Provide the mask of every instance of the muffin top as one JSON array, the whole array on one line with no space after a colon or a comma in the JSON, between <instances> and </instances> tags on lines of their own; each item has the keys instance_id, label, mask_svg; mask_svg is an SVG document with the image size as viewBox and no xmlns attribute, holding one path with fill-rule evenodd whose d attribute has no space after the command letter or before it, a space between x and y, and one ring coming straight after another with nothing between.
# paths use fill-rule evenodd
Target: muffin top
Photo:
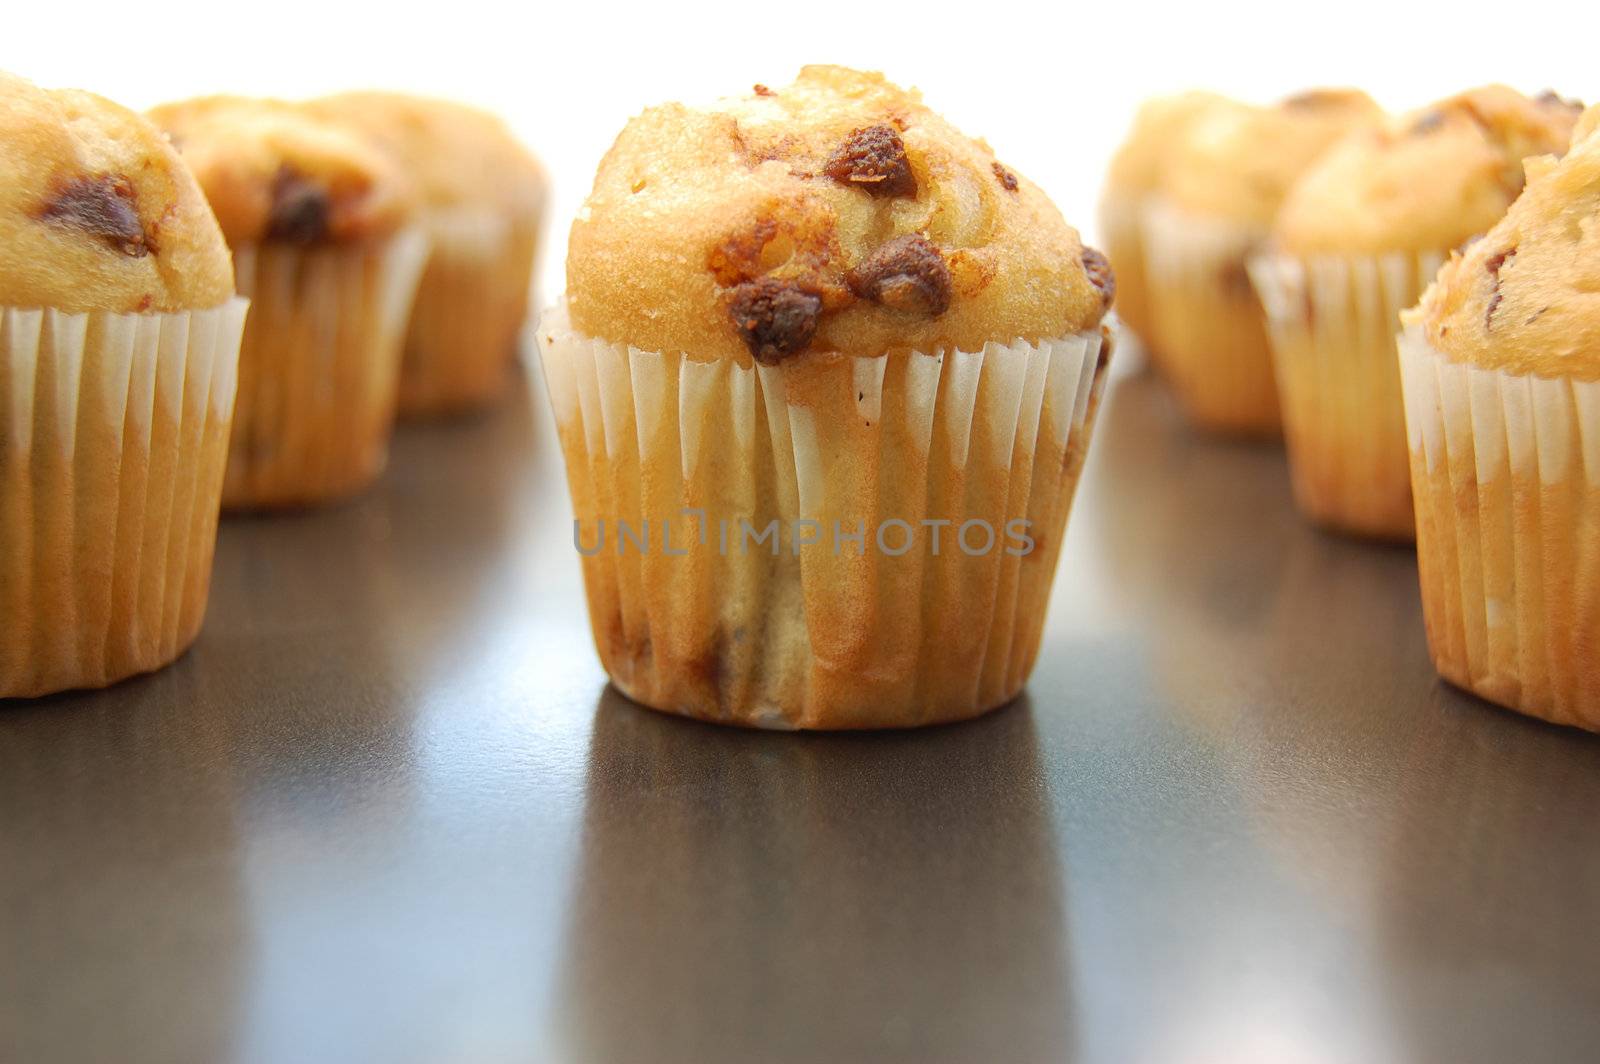
<instances>
[{"instance_id":1,"label":"muffin top","mask_svg":"<svg viewBox=\"0 0 1600 1064\"><path fill-rule=\"evenodd\" d=\"M320 115L349 124L394 156L413 179L425 205L436 208L484 205L515 212L537 212L542 202L546 181L543 169L497 116L459 103L390 92L366 91L344 93L312 101L305 106Z\"/></svg>"},{"instance_id":2,"label":"muffin top","mask_svg":"<svg viewBox=\"0 0 1600 1064\"><path fill-rule=\"evenodd\" d=\"M1114 283L1103 255L1086 247L1042 192L999 160L985 143L966 137L881 75L815 65L784 89L756 86L752 94L702 110L674 103L649 109L628 124L601 163L592 192L573 225L569 244L567 297L574 327L590 335L653 350L771 362L808 350L868 355L1061 337L1099 324L1111 301Z\"/></svg>"},{"instance_id":3,"label":"muffin top","mask_svg":"<svg viewBox=\"0 0 1600 1064\"><path fill-rule=\"evenodd\" d=\"M1108 169L1107 184L1109 190L1139 194L1156 192L1163 188L1175 149L1190 125L1212 108L1229 103L1227 99L1214 93L1197 91L1147 100L1140 105L1128 135L1113 157Z\"/></svg>"},{"instance_id":4,"label":"muffin top","mask_svg":"<svg viewBox=\"0 0 1600 1064\"><path fill-rule=\"evenodd\" d=\"M300 105L279 100L214 96L163 105L150 111L151 118L166 131L198 179L230 245L271 240L296 243L351 242L389 235L416 216L415 190L394 160L359 134Z\"/></svg>"},{"instance_id":5,"label":"muffin top","mask_svg":"<svg viewBox=\"0 0 1600 1064\"><path fill-rule=\"evenodd\" d=\"M234 293L232 263L216 222L192 176L158 129L138 114L92 94L68 90L43 90L20 78L0 73L0 305L70 311L168 312L217 306Z\"/></svg>"},{"instance_id":6,"label":"muffin top","mask_svg":"<svg viewBox=\"0 0 1600 1064\"><path fill-rule=\"evenodd\" d=\"M1274 234L1285 249L1299 253L1421 251L1451 249L1496 223L1522 189L1524 157L1564 150L1582 107L1550 94L1532 99L1504 86L1492 85L1453 96L1409 116L1350 133L1320 158L1292 189L1278 217Z\"/></svg>"},{"instance_id":7,"label":"muffin top","mask_svg":"<svg viewBox=\"0 0 1600 1064\"><path fill-rule=\"evenodd\" d=\"M1383 113L1365 93L1348 89L1324 89L1298 94L1268 108L1231 102L1211 106L1187 126L1176 147L1168 171L1167 191L1175 204L1187 210L1265 228L1269 226L1294 182L1336 141L1351 130L1377 121Z\"/></svg>"},{"instance_id":8,"label":"muffin top","mask_svg":"<svg viewBox=\"0 0 1600 1064\"><path fill-rule=\"evenodd\" d=\"M1499 222L1464 251L1452 254L1418 307L1405 315L1407 324L1420 323L1430 344L1451 360L1523 374L1600 379L1600 107L1591 107L1580 121L1565 157L1543 156L1529 159L1527 187Z\"/></svg>"}]
</instances>

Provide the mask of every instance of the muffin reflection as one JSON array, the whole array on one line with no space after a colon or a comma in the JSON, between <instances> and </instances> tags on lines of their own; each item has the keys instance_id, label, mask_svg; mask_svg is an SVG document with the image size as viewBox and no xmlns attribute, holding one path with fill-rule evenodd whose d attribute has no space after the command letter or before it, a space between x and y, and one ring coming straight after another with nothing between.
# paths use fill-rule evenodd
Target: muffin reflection
<instances>
[{"instance_id":1,"label":"muffin reflection","mask_svg":"<svg viewBox=\"0 0 1600 1064\"><path fill-rule=\"evenodd\" d=\"M5 810L0 839L0 913L0 1058L22 1061L73 1059L208 1061L229 1059L253 949L241 892L236 782L229 762L227 732L217 717L193 709L205 702L190 658L160 673L130 681L114 691L25 704L0 704L0 808Z\"/></svg>"},{"instance_id":2,"label":"muffin reflection","mask_svg":"<svg viewBox=\"0 0 1600 1064\"><path fill-rule=\"evenodd\" d=\"M1512 716L1436 680L1431 702L1399 757L1395 823L1380 865L1377 920L1381 971L1393 981L1387 993L1399 1037L1409 1045L1409 1060L1575 1060L1574 1047L1600 1041L1600 967L1595 966L1592 929L1600 923L1600 864L1595 860L1593 819L1565 817L1561 811L1600 808L1600 740Z\"/></svg>"},{"instance_id":3,"label":"muffin reflection","mask_svg":"<svg viewBox=\"0 0 1600 1064\"><path fill-rule=\"evenodd\" d=\"M563 1000L570 1060L784 1059L785 1049L809 1059L1045 1059L1070 1054L1074 1033L1066 969L1062 889L1028 701L972 724L902 734L775 737L688 724L639 709L608 688L597 710L589 763L582 862L568 941Z\"/></svg>"}]
</instances>

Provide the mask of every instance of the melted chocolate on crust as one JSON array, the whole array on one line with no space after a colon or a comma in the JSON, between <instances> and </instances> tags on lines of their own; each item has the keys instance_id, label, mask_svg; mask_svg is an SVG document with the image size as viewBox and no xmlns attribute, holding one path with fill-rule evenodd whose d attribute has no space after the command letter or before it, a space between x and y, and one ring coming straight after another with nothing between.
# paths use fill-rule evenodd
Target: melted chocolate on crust
<instances>
[{"instance_id":1,"label":"melted chocolate on crust","mask_svg":"<svg viewBox=\"0 0 1600 1064\"><path fill-rule=\"evenodd\" d=\"M330 209L328 194L323 187L307 179L288 166L283 166L275 177L272 189L272 201L266 235L268 239L299 243L312 243L325 239L328 233Z\"/></svg>"},{"instance_id":2,"label":"melted chocolate on crust","mask_svg":"<svg viewBox=\"0 0 1600 1064\"><path fill-rule=\"evenodd\" d=\"M815 335L822 312L821 296L796 283L764 277L737 285L732 291L729 313L734 325L753 357L764 363L775 364L786 357L803 351Z\"/></svg>"},{"instance_id":3,"label":"melted chocolate on crust","mask_svg":"<svg viewBox=\"0 0 1600 1064\"><path fill-rule=\"evenodd\" d=\"M1430 133L1444 126L1445 118L1443 112L1435 109L1426 112L1417 118L1407 131L1409 136L1422 136Z\"/></svg>"},{"instance_id":4,"label":"melted chocolate on crust","mask_svg":"<svg viewBox=\"0 0 1600 1064\"><path fill-rule=\"evenodd\" d=\"M1486 306L1484 321L1486 331L1492 330L1493 317L1502 301L1501 284L1501 271L1505 264L1517 255L1517 249L1513 247L1497 253L1486 261L1486 268L1492 279L1492 292Z\"/></svg>"},{"instance_id":5,"label":"melted chocolate on crust","mask_svg":"<svg viewBox=\"0 0 1600 1064\"><path fill-rule=\"evenodd\" d=\"M1114 300L1116 287L1114 272L1106 256L1094 248L1084 247L1081 260L1089 281L1100 294L1104 306L1109 307Z\"/></svg>"},{"instance_id":6,"label":"melted chocolate on crust","mask_svg":"<svg viewBox=\"0 0 1600 1064\"><path fill-rule=\"evenodd\" d=\"M952 291L951 274L939 249L922 236L911 234L890 241L869 254L847 277L852 291L860 297L894 309L915 312L936 317L948 309Z\"/></svg>"},{"instance_id":7,"label":"melted chocolate on crust","mask_svg":"<svg viewBox=\"0 0 1600 1064\"><path fill-rule=\"evenodd\" d=\"M917 193L916 181L908 162L903 141L895 129L886 125L879 125L854 130L824 163L823 172L829 178L848 187L857 188L875 197L915 197Z\"/></svg>"},{"instance_id":8,"label":"melted chocolate on crust","mask_svg":"<svg viewBox=\"0 0 1600 1064\"><path fill-rule=\"evenodd\" d=\"M135 191L126 176L102 174L67 181L35 215L41 220L71 228L100 239L116 251L131 258L143 257L155 249L144 233L135 208Z\"/></svg>"},{"instance_id":9,"label":"melted chocolate on crust","mask_svg":"<svg viewBox=\"0 0 1600 1064\"><path fill-rule=\"evenodd\" d=\"M1552 89L1548 89L1536 96L1536 102L1547 105L1564 107L1569 110L1581 112L1585 107L1581 100L1564 98Z\"/></svg>"},{"instance_id":10,"label":"melted chocolate on crust","mask_svg":"<svg viewBox=\"0 0 1600 1064\"><path fill-rule=\"evenodd\" d=\"M1347 98L1347 94L1337 90L1313 89L1294 94L1284 98L1281 102L1283 107L1290 109L1315 109L1335 104Z\"/></svg>"}]
</instances>

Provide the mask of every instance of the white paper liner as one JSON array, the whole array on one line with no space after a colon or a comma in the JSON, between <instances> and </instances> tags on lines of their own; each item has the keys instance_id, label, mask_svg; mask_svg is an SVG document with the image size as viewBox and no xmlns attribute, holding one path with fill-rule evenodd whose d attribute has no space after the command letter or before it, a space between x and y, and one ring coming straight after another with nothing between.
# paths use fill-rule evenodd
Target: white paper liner
<instances>
[{"instance_id":1,"label":"white paper liner","mask_svg":"<svg viewBox=\"0 0 1600 1064\"><path fill-rule=\"evenodd\" d=\"M1432 348L1417 325L1401 331L1399 346L1417 520L1419 571L1431 652L1441 673L1453 682L1497 703L1559 723L1600 730L1600 431L1600 382L1542 378L1452 362Z\"/></svg>"},{"instance_id":2,"label":"white paper liner","mask_svg":"<svg viewBox=\"0 0 1600 1064\"><path fill-rule=\"evenodd\" d=\"M1363 256L1260 254L1250 259L1250 273L1266 313L1296 501L1304 513L1324 526L1361 535L1409 541L1413 535L1409 458L1394 336L1401 311L1415 304L1449 252L1440 251Z\"/></svg>"},{"instance_id":3,"label":"white paper liner","mask_svg":"<svg viewBox=\"0 0 1600 1064\"><path fill-rule=\"evenodd\" d=\"M233 251L238 288L253 301L240 356L238 399L223 499L229 509L300 506L348 496L368 486L384 470L394 415L402 342L411 304L427 255L428 239L418 228L381 241L344 246L304 246L285 243L244 244Z\"/></svg>"},{"instance_id":4,"label":"white paper liner","mask_svg":"<svg viewBox=\"0 0 1600 1064\"><path fill-rule=\"evenodd\" d=\"M1144 265L1151 296L1153 345L1161 354L1159 363L1190 420L1201 429L1230 435L1275 436L1280 432L1278 399L1262 310L1247 272L1246 262L1268 235L1258 227L1195 215L1158 198L1146 204Z\"/></svg>"},{"instance_id":5,"label":"white paper liner","mask_svg":"<svg viewBox=\"0 0 1600 1064\"><path fill-rule=\"evenodd\" d=\"M704 718L780 729L922 725L975 715L1014 698L1032 668L1067 514L1105 375L1100 331L1042 343L991 344L980 350L863 358L813 352L773 366L664 354L593 340L571 331L564 307L546 313L538 341L563 446L582 545L594 549L600 521L650 522L653 550L619 549L616 535L583 561L592 624L601 659L619 688L647 706ZM951 544L961 522L982 519L1002 538L1008 520L1029 520L1035 549L1021 557L997 548L970 556ZM921 531L913 547L895 557L877 548L875 531L895 519ZM739 519L757 529L778 520L781 550L739 549ZM864 548L834 549L833 530L866 529ZM923 520L950 520L937 556ZM799 544L809 533L791 534L801 519L817 522L820 542ZM658 533L664 520L683 556L668 555ZM891 550L904 546L897 526L885 534ZM975 525L968 542L977 551L984 537ZM726 550L721 544L724 521L734 526Z\"/></svg>"},{"instance_id":6,"label":"white paper liner","mask_svg":"<svg viewBox=\"0 0 1600 1064\"><path fill-rule=\"evenodd\" d=\"M465 208L430 212L426 222L432 248L411 313L399 386L400 412L409 418L448 415L482 407L500 398L507 388L530 298L540 219L537 211L522 217L494 209Z\"/></svg>"},{"instance_id":7,"label":"white paper liner","mask_svg":"<svg viewBox=\"0 0 1600 1064\"><path fill-rule=\"evenodd\" d=\"M53 310L0 308L0 697L32 696L74 688L101 686L169 663L191 644L201 626L209 585L223 466L237 379L237 360L248 301L236 298L214 309L162 314L65 313Z\"/></svg>"}]
</instances>

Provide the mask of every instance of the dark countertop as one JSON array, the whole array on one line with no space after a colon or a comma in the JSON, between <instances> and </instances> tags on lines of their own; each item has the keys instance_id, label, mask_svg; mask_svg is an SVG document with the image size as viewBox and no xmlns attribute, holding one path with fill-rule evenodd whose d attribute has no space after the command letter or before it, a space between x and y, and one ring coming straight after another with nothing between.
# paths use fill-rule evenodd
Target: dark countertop
<instances>
[{"instance_id":1,"label":"dark countertop","mask_svg":"<svg viewBox=\"0 0 1600 1064\"><path fill-rule=\"evenodd\" d=\"M977 722L913 733L803 736L730 731L654 715L607 691L587 634L564 486L545 410L525 397L483 421L402 430L383 485L360 502L317 514L224 522L207 629L175 668L99 693L0 705L0 1061L622 1061L1579 1061L1600 1053L1600 739L1504 714L1437 682L1426 658L1411 552L1326 538L1297 521L1276 449L1203 443L1185 434L1155 383L1121 379L1108 400L1071 526L1041 662L1021 703Z\"/></svg>"}]
</instances>

